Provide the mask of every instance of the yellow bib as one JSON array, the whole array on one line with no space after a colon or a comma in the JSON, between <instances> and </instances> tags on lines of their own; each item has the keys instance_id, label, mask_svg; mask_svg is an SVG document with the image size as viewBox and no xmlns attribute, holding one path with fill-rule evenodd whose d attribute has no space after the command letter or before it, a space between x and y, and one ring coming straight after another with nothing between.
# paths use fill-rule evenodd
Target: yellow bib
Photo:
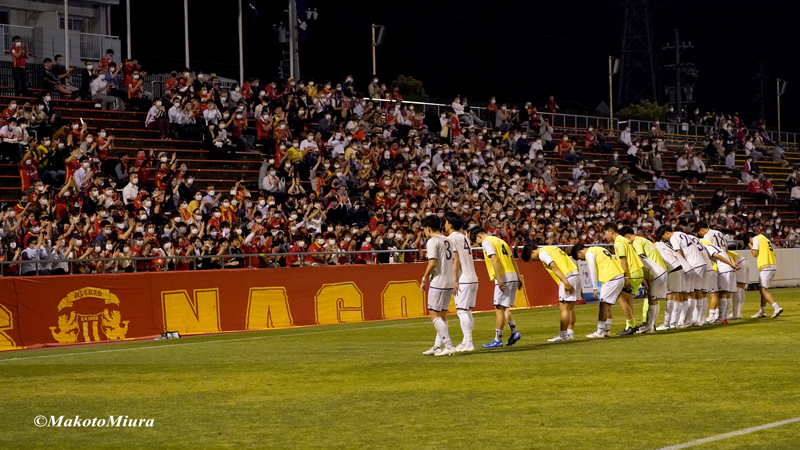
<instances>
[{"instance_id":1,"label":"yellow bib","mask_svg":"<svg viewBox=\"0 0 800 450\"><path fill-rule=\"evenodd\" d=\"M497 256L501 275L508 273L516 273L514 266L513 260L511 256L511 252L507 244L502 240L493 236L487 236L484 240L488 240L494 249L496 256ZM484 252L484 256L489 276L491 280L496 280L497 276L495 273L494 268L489 255Z\"/></svg>"},{"instance_id":2,"label":"yellow bib","mask_svg":"<svg viewBox=\"0 0 800 450\"><path fill-rule=\"evenodd\" d=\"M571 272L578 270L576 265L568 255L558 247L547 246L540 248L540 251L546 251L550 256L560 271L565 275ZM557 284L562 282L555 274L553 270L549 266L545 264L545 268Z\"/></svg>"},{"instance_id":3,"label":"yellow bib","mask_svg":"<svg viewBox=\"0 0 800 450\"><path fill-rule=\"evenodd\" d=\"M642 272L643 268L643 264L637 254L630 242L621 235L618 235L615 240L614 247L617 258L625 257L628 265L629 273L633 278L634 274Z\"/></svg>"},{"instance_id":4,"label":"yellow bib","mask_svg":"<svg viewBox=\"0 0 800 450\"><path fill-rule=\"evenodd\" d=\"M770 240L766 237L762 235L759 235L754 238L759 240L759 244L757 262L757 264L760 271L764 266L769 265L776 265L776 261L773 246Z\"/></svg>"},{"instance_id":5,"label":"yellow bib","mask_svg":"<svg viewBox=\"0 0 800 450\"><path fill-rule=\"evenodd\" d=\"M632 244L633 247L637 254L644 254L648 258L666 271L668 271L667 267L660 254L651 241L641 236L637 236Z\"/></svg>"},{"instance_id":6,"label":"yellow bib","mask_svg":"<svg viewBox=\"0 0 800 450\"><path fill-rule=\"evenodd\" d=\"M602 283L606 283L617 276L624 274L624 272L620 263L609 251L599 247L589 247L586 251L595 254L596 261L598 281Z\"/></svg>"}]
</instances>

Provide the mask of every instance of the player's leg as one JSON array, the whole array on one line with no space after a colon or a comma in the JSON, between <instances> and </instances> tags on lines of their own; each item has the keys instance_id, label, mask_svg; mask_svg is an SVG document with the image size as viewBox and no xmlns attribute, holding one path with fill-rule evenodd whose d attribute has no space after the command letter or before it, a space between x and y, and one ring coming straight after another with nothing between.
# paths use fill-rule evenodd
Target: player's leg
<instances>
[{"instance_id":1,"label":"player's leg","mask_svg":"<svg viewBox=\"0 0 800 450\"><path fill-rule=\"evenodd\" d=\"M439 294L438 317L434 319L433 323L439 335L441 335L443 347L434 353L435 356L446 356L455 352L455 348L452 343L449 334L449 328L447 322L447 313L451 297L452 297L452 289L442 289Z\"/></svg>"},{"instance_id":2,"label":"player's leg","mask_svg":"<svg viewBox=\"0 0 800 450\"><path fill-rule=\"evenodd\" d=\"M475 305L475 299L477 292L477 284L462 284L455 298L455 304L463 335L462 342L456 347L458 351L470 351L474 350L472 342L472 333L474 325L474 318L471 310Z\"/></svg>"},{"instance_id":3,"label":"player's leg","mask_svg":"<svg viewBox=\"0 0 800 450\"><path fill-rule=\"evenodd\" d=\"M734 311L732 315L732 319L741 319L743 307L746 299L746 294L747 282L739 282L737 278L737 290L735 294L738 298L734 296Z\"/></svg>"},{"instance_id":4,"label":"player's leg","mask_svg":"<svg viewBox=\"0 0 800 450\"><path fill-rule=\"evenodd\" d=\"M571 293L567 292L563 282L559 283L559 298L560 320L560 328L558 336L548 340L548 342L560 342L573 339L574 315L574 305L579 296L580 284L580 280L578 274L573 272L567 275L567 280L574 288Z\"/></svg>"},{"instance_id":5,"label":"player's leg","mask_svg":"<svg viewBox=\"0 0 800 450\"><path fill-rule=\"evenodd\" d=\"M602 294L600 296L600 301L598 307L598 322L596 331L586 336L588 338L601 338L606 337L605 328L607 318L604 306L604 302L602 300ZM602 287L600 291L602 292Z\"/></svg>"},{"instance_id":6,"label":"player's leg","mask_svg":"<svg viewBox=\"0 0 800 450\"><path fill-rule=\"evenodd\" d=\"M772 305L774 312L771 317L774 318L778 317L783 311L783 310L777 303L769 291L770 286L776 272L774 268L770 267L759 271L760 285L761 307L758 314L752 317L765 317L765 312L766 304Z\"/></svg>"}]
</instances>

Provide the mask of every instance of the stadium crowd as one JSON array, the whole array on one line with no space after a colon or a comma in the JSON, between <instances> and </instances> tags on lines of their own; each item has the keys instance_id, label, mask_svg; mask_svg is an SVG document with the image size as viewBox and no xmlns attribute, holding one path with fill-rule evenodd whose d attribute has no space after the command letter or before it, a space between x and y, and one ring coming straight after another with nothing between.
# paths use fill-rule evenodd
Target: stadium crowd
<instances>
[{"instance_id":1,"label":"stadium crowd","mask_svg":"<svg viewBox=\"0 0 800 450\"><path fill-rule=\"evenodd\" d=\"M492 100L483 118L470 109L467 99L456 97L446 112L424 111L404 102L397 89L389 89L375 76L368 87L366 101L350 75L340 82L287 79L262 85L257 78L225 90L214 73L173 72L165 84L165 95L150 101L136 78L142 68L127 60L118 76L131 79L127 89L113 91L128 103L148 110L146 126L164 138L200 140L210 159L234 165L237 158L258 151L263 161L258 178L242 177L231 190L197 185L192 169L174 154L141 149L135 154L117 153L112 135L102 128L90 133L86 123L62 121L51 105L49 92L36 102L14 101L2 112L2 158L18 163L23 192L17 204L5 206L0 233L2 260L18 262L3 266L3 275L79 272L92 273L403 262L419 260L426 241L420 222L424 217L454 211L465 217L467 228L481 227L516 248L533 241L541 245L604 244L602 228L608 221L630 226L649 239L662 224L688 228L703 219L735 238L747 232L763 233L775 239L800 238L800 225L780 220L775 211L747 208L739 197L718 190L709 204L695 202L692 182L703 183L707 164L724 163L742 182L759 184L758 200L776 202L770 176L759 182L758 160L769 155L778 160L782 155L763 129L749 133L739 118L712 114L690 118L712 127L703 153L688 147L678 157L677 173L684 176L680 186L670 187L661 162L665 136L658 122L647 135L632 136L629 126L617 136L599 128L559 135L548 119L559 108L551 96L540 113L530 102L521 109ZM86 61L87 80L106 76L110 67L116 68L111 52L96 65ZM740 169L730 164L731 153L746 151L749 163ZM604 166L603 177L589 177L589 166ZM795 170L786 183L794 187L800 179ZM123 103L105 98L103 108ZM75 263L58 262L65 259L86 259ZM670 110L666 126L676 118ZM36 128L38 140L28 136Z\"/></svg>"}]
</instances>

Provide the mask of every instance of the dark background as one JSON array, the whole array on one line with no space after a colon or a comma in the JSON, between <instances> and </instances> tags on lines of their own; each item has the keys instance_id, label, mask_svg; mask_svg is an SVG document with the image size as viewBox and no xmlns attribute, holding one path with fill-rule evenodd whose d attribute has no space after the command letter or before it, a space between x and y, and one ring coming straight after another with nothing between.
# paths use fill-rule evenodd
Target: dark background
<instances>
[{"instance_id":1,"label":"dark background","mask_svg":"<svg viewBox=\"0 0 800 450\"><path fill-rule=\"evenodd\" d=\"M571 1L378 0L308 0L308 8L317 8L319 19L309 21L309 39L300 46L302 76L339 81L348 73L353 73L358 88L365 91L371 77L371 23L387 26L384 44L377 48L377 68L381 81L389 83L399 74L414 76L422 81L428 97L450 101L455 94L467 95L475 102L483 102L496 95L498 102L522 104L528 100L541 107L552 93L560 103L591 110L608 97L607 56L620 56L623 14L621 2ZM749 123L757 118L761 106L752 99L758 95L757 63L764 62L768 77L766 115L770 127L776 124L775 77L789 80L789 87L782 99L782 129L799 129L800 113L795 111L800 84L796 61L800 32L798 3L789 1L748 2L709 0L654 0L652 18L658 66L674 62L674 53L661 48L673 39L677 27L682 41L691 41L695 48L683 52L682 60L694 63L700 73L694 91L697 106L703 111L738 112ZM183 0L132 0L131 11L133 55L151 74L184 67ZM219 75L238 79L237 0L213 2L190 0L189 22L191 69L215 72ZM258 17L248 11L248 0L243 0L245 77L257 76L263 81L276 77L282 50L272 24L287 23L287 1L257 0ZM112 8L112 33L122 37L123 55L126 47L125 11L123 6ZM674 75L663 69L659 73L661 87L674 84Z\"/></svg>"}]
</instances>

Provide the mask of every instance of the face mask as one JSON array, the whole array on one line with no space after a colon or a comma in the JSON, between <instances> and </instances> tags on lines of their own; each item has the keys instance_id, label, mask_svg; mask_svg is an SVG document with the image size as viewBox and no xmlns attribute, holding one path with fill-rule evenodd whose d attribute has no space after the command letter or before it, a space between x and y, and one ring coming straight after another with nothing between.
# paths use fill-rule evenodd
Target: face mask
<instances>
[{"instance_id":1,"label":"face mask","mask_svg":"<svg viewBox=\"0 0 800 450\"><path fill-rule=\"evenodd\" d=\"M130 184L137 185L138 183L138 179L136 178L132 178L130 182L132 183Z\"/></svg>"},{"instance_id":2,"label":"face mask","mask_svg":"<svg viewBox=\"0 0 800 450\"><path fill-rule=\"evenodd\" d=\"M220 212L216 212L212 215L216 218L218 218L222 215L221 214Z\"/></svg>"}]
</instances>

